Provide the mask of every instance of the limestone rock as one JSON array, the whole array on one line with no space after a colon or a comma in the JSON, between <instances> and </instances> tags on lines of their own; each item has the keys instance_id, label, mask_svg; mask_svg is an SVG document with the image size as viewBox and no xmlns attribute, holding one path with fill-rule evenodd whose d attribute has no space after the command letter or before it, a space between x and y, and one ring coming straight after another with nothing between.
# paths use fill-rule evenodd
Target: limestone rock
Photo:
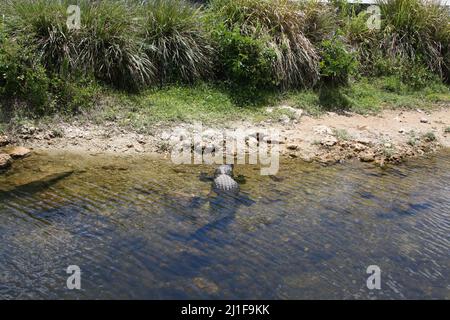
<instances>
[{"instance_id":1,"label":"limestone rock","mask_svg":"<svg viewBox=\"0 0 450 320\"><path fill-rule=\"evenodd\" d=\"M319 125L314 127L313 128L314 133L324 135L326 134L329 135L333 134L333 131L328 127L323 125Z\"/></svg>"},{"instance_id":2,"label":"limestone rock","mask_svg":"<svg viewBox=\"0 0 450 320\"><path fill-rule=\"evenodd\" d=\"M0 147L2 147L8 145L10 142L7 136L0 136Z\"/></svg>"},{"instance_id":3,"label":"limestone rock","mask_svg":"<svg viewBox=\"0 0 450 320\"><path fill-rule=\"evenodd\" d=\"M0 170L2 170L8 168L11 164L12 162L12 158L7 154L0 154Z\"/></svg>"},{"instance_id":4,"label":"limestone rock","mask_svg":"<svg viewBox=\"0 0 450 320\"><path fill-rule=\"evenodd\" d=\"M362 153L360 156L360 160L364 162L371 162L375 160L375 154L373 152L367 151L369 152Z\"/></svg>"},{"instance_id":5,"label":"limestone rock","mask_svg":"<svg viewBox=\"0 0 450 320\"><path fill-rule=\"evenodd\" d=\"M19 147L13 147L9 149L6 151L13 159L17 159L24 158L30 155L31 155L31 151L28 149L27 148L18 146Z\"/></svg>"},{"instance_id":6,"label":"limestone rock","mask_svg":"<svg viewBox=\"0 0 450 320\"><path fill-rule=\"evenodd\" d=\"M322 140L321 143L322 145L330 147L336 145L337 141L338 140L334 137L330 136L331 137L328 137Z\"/></svg>"}]
</instances>

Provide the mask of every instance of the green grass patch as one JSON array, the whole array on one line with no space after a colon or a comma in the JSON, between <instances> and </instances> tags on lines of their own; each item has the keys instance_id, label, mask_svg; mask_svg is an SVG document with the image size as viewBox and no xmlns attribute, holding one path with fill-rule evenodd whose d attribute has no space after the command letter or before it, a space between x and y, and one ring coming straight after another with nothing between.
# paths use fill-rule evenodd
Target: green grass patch
<instances>
[{"instance_id":1,"label":"green grass patch","mask_svg":"<svg viewBox=\"0 0 450 320\"><path fill-rule=\"evenodd\" d=\"M319 116L328 111L340 112L347 111L363 114L375 114L384 109L430 109L443 103L450 103L450 90L445 85L433 84L420 90L411 90L391 78L378 78L376 79L360 79L346 87L313 89L281 92L277 91L260 91L253 99L239 98L247 95L244 90L234 91L223 85L199 83L195 85L170 85L157 89L149 89L140 93L132 94L107 88L99 89L96 95L97 106L79 108L78 120L84 122L92 121L98 124L108 121L113 122L120 127L126 127L141 132L151 132L156 123L164 124L199 121L206 124L225 124L231 121L246 120L256 122L267 120L277 121L286 115L292 120L295 116L292 111L278 106L285 105L304 110L308 115ZM49 118L71 121L74 116L70 113L59 113ZM10 120L17 124L26 116L19 112ZM43 117L40 122L52 122L47 117ZM345 134L336 133L345 141Z\"/></svg>"},{"instance_id":2,"label":"green grass patch","mask_svg":"<svg viewBox=\"0 0 450 320\"><path fill-rule=\"evenodd\" d=\"M437 139L437 138L434 132L431 131L426 133L421 137L425 140L429 142L436 141Z\"/></svg>"},{"instance_id":3,"label":"green grass patch","mask_svg":"<svg viewBox=\"0 0 450 320\"><path fill-rule=\"evenodd\" d=\"M244 119L256 121L266 119L270 116L263 106L271 104L268 100L261 104L249 104L243 105L235 102L235 97L225 89L204 84L199 84L194 86L181 86L177 85L165 87L161 89L154 89L145 91L139 94L131 95L114 91L106 93L104 97L104 103L93 113L95 122L101 123L105 120L113 121L123 126L131 126L136 129L145 131L158 122L189 122L200 121L204 123L224 123L230 121Z\"/></svg>"},{"instance_id":4,"label":"green grass patch","mask_svg":"<svg viewBox=\"0 0 450 320\"><path fill-rule=\"evenodd\" d=\"M384 77L370 79L364 78L352 83L348 87L329 88L325 87L314 91L310 90L306 91L290 92L285 95L285 100L293 106L303 109L311 115L319 115L327 111L335 111L333 112L348 111L363 114L375 114L379 112L383 109L414 109L419 108L424 109L428 109L432 108L438 104L446 103L450 103L450 90L446 85L438 83L431 83L430 85L419 90L413 90L394 77Z\"/></svg>"}]
</instances>

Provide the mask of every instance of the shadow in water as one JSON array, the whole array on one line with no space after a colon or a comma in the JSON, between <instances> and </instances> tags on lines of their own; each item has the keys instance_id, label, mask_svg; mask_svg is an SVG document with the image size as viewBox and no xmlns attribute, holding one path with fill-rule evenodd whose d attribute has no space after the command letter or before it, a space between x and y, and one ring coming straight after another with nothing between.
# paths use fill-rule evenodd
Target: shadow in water
<instances>
[{"instance_id":1,"label":"shadow in water","mask_svg":"<svg viewBox=\"0 0 450 320\"><path fill-rule=\"evenodd\" d=\"M7 190L0 190L0 199L5 200L17 194L25 194L32 195L43 190L51 187L60 181L65 179L70 176L75 172L73 171L67 171L65 172L48 175L40 179L24 184L16 186L11 189Z\"/></svg>"}]
</instances>

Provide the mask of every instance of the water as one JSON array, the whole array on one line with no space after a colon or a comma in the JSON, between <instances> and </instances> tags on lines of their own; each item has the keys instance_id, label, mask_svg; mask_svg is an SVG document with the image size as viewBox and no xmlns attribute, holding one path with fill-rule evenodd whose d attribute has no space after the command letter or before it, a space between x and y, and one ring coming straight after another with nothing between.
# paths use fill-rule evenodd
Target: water
<instances>
[{"instance_id":1,"label":"water","mask_svg":"<svg viewBox=\"0 0 450 320\"><path fill-rule=\"evenodd\" d=\"M164 159L132 157L80 156L69 154L38 154L15 164L13 169L0 177L0 299L52 298L134 298L153 299L176 298L285 299L450 298L450 154L448 150L435 156L384 169L358 163L328 167L291 160L283 162L277 177L261 176L258 166L237 166L235 173L241 176L241 194L235 198L220 197L210 192L210 183L198 178L201 173L211 173L214 168L209 166L177 166ZM66 284L68 265L78 265L82 270L81 290L67 290ZM369 290L366 285L366 267L377 264L381 269L381 290Z\"/></svg>"}]
</instances>

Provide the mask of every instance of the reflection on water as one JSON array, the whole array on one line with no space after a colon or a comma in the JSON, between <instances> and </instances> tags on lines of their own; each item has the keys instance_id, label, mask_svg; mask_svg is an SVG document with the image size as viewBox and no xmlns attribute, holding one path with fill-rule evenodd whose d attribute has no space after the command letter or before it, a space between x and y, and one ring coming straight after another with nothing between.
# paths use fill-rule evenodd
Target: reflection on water
<instances>
[{"instance_id":1,"label":"reflection on water","mask_svg":"<svg viewBox=\"0 0 450 320\"><path fill-rule=\"evenodd\" d=\"M0 298L147 298L152 299L175 298L291 299L306 298L450 298L450 153L447 151L434 157L412 161L404 165L385 169L359 164L325 167L293 161L283 162L277 177L260 176L259 168L252 166L236 166L235 173L246 177L239 196L218 195L211 192L210 184L199 178L202 173L210 173L215 168L206 166L175 166L168 160L132 157L80 156L69 154L39 154L14 164L14 169L0 177ZM82 270L82 291L66 290L66 267L77 264ZM382 270L382 290L369 291L366 286L366 267L377 264Z\"/></svg>"}]
</instances>

